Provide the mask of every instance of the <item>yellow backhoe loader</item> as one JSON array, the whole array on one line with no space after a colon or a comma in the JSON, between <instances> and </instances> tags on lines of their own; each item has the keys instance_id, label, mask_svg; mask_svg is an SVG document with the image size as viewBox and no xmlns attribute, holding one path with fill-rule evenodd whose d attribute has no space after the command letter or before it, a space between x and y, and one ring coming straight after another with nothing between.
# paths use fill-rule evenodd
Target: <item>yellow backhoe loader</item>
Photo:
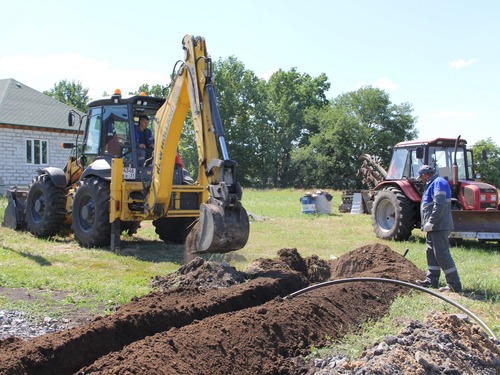
<instances>
[{"instance_id":1,"label":"yellow backhoe loader","mask_svg":"<svg viewBox=\"0 0 500 375\"><path fill-rule=\"evenodd\" d=\"M241 203L242 189L235 176L236 162L229 159L212 79L212 66L204 38L187 35L183 39L184 59L177 62L168 99L142 95L125 97L118 91L110 97L89 102L87 115L81 117L73 110L68 117L70 125L79 124L83 137L72 144L63 144L64 148L73 149L65 169L50 167L41 169L27 191L16 187L8 192L9 201L3 225L17 229L25 228L38 237L56 236L64 227L71 227L79 244L85 247L111 246L114 251L120 248L120 234L126 230L133 233L142 220L152 220L159 237L166 242L185 243L188 253L220 253L237 250L245 246L249 235L248 216ZM199 169L197 180L191 179L181 165L177 152L182 129L189 111L192 117L197 148ZM154 148L149 156L139 145L136 135L139 119L145 116L152 121L154 132Z\"/></svg>"}]
</instances>

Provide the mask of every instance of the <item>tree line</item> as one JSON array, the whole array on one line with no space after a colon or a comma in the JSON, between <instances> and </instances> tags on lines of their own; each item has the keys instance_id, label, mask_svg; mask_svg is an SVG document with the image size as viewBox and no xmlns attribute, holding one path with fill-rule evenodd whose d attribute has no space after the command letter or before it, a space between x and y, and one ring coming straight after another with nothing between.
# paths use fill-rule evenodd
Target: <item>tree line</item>
<instances>
[{"instance_id":1,"label":"tree line","mask_svg":"<svg viewBox=\"0 0 500 375\"><path fill-rule=\"evenodd\" d=\"M416 121L411 103L394 104L384 90L368 86L349 92L344 93L333 99L325 97L330 85L325 73L315 77L292 68L288 71L278 70L267 80L259 78L240 61L233 56L213 63L215 84L219 109L226 136L226 141L231 159L238 161L238 178L244 187L265 188L325 188L338 190L364 187L356 174L361 164L359 156L365 153L378 156L383 167L387 167L390 161L393 146L399 142L417 138ZM478 172L482 175L482 180L500 187L500 149L489 139L475 143L473 149ZM85 112L89 91L78 82L62 80L44 93ZM195 175L197 167L197 155L192 126L185 126L179 147L184 163L189 172ZM142 84L134 94L144 92L149 95L168 96L168 86ZM188 116L187 125L191 122Z\"/></svg>"}]
</instances>

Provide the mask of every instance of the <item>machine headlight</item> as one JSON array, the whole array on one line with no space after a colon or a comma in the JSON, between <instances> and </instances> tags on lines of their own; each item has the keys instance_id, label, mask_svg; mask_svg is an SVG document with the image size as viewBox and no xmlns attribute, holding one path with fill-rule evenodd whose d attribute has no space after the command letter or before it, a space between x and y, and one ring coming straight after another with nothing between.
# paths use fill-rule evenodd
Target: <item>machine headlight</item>
<instances>
[{"instance_id":1,"label":"machine headlight","mask_svg":"<svg viewBox=\"0 0 500 375\"><path fill-rule=\"evenodd\" d=\"M480 200L481 202L485 202L486 200L486 195L485 194L481 194L480 196Z\"/></svg>"},{"instance_id":2,"label":"machine headlight","mask_svg":"<svg viewBox=\"0 0 500 375\"><path fill-rule=\"evenodd\" d=\"M497 199L497 196L496 195L492 195L491 197L491 201L495 201L496 203Z\"/></svg>"}]
</instances>

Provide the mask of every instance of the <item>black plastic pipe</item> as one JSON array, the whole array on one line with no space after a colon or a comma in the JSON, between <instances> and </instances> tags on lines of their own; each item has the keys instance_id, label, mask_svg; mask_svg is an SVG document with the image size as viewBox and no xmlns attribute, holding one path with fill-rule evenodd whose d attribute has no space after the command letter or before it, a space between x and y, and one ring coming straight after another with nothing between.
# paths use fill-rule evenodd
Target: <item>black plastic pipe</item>
<instances>
[{"instance_id":1,"label":"black plastic pipe","mask_svg":"<svg viewBox=\"0 0 500 375\"><path fill-rule=\"evenodd\" d=\"M494 333L480 318L470 311L453 300L447 298L442 295L431 290L414 284L398 280L379 278L373 278L366 277L362 278L352 278L333 280L328 281L310 286L287 295L284 299L290 299L310 291L330 285L357 282L376 282L389 283L401 285L425 292L441 299L447 302L461 310L476 321L485 331L487 331L493 340L499 341Z\"/></svg>"}]
</instances>

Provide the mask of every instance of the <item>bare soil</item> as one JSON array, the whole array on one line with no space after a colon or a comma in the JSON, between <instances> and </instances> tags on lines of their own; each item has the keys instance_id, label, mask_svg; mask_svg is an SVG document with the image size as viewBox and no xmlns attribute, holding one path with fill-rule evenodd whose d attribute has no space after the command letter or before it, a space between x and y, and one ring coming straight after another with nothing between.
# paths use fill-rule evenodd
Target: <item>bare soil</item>
<instances>
[{"instance_id":1,"label":"bare soil","mask_svg":"<svg viewBox=\"0 0 500 375\"><path fill-rule=\"evenodd\" d=\"M314 371L296 359L309 354L311 346L322 347L330 339L341 338L348 332L358 328L362 322L384 316L396 296L409 291L402 286L358 282L320 288L291 299L282 298L316 282L349 277L381 277L410 282L423 277L423 272L406 259L386 246L375 244L357 249L333 261L327 261L312 257L303 259L295 249L281 249L276 259L259 259L250 266L248 272L241 273L226 265L216 264L197 258L170 275L156 277L153 283L157 291L123 305L112 315L97 318L86 324L26 341L12 337L0 341L0 374L6 374L242 374L299 374ZM494 351L498 346L492 345L489 351L496 355Z\"/></svg>"}]
</instances>

